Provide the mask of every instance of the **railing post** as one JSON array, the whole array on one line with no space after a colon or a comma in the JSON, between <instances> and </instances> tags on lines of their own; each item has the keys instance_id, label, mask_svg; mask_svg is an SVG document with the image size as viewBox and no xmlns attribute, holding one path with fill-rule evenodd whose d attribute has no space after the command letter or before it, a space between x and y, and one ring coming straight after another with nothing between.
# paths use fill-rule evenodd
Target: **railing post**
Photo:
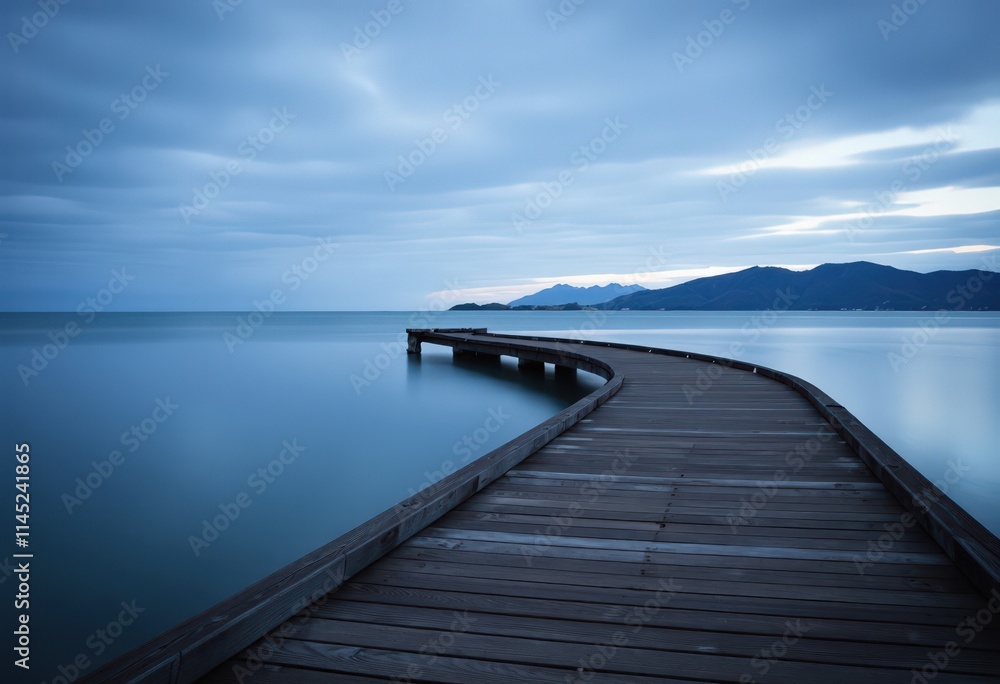
<instances>
[{"instance_id":1,"label":"railing post","mask_svg":"<svg viewBox=\"0 0 1000 684\"><path fill-rule=\"evenodd\" d=\"M518 366L519 370L530 372L544 372L544 362L522 358L518 358Z\"/></svg>"},{"instance_id":2,"label":"railing post","mask_svg":"<svg viewBox=\"0 0 1000 684\"><path fill-rule=\"evenodd\" d=\"M412 332L408 332L407 351L410 354L421 354L421 340L419 336Z\"/></svg>"}]
</instances>

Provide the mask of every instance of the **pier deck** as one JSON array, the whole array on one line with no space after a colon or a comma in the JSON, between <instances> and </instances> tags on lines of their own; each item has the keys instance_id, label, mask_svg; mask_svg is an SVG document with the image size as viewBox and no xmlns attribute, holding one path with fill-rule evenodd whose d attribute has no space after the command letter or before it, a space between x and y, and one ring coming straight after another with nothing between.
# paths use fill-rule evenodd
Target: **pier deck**
<instances>
[{"instance_id":1,"label":"pier deck","mask_svg":"<svg viewBox=\"0 0 1000 684\"><path fill-rule=\"evenodd\" d=\"M424 682L879 682L1000 682L1000 635L997 539L933 487L832 399L808 384L761 367L682 353L468 332L412 332L411 351L427 343L447 344L464 353L508 355L583 368L608 377L605 387L524 438L459 471L289 574L326 570L337 588L295 617L302 607L258 589L262 601L275 601L275 609L214 634L157 669L148 658L148 681L187 681L222 662L201 681L306 684L386 680ZM231 606L219 613L230 623L239 612Z\"/></svg>"}]
</instances>

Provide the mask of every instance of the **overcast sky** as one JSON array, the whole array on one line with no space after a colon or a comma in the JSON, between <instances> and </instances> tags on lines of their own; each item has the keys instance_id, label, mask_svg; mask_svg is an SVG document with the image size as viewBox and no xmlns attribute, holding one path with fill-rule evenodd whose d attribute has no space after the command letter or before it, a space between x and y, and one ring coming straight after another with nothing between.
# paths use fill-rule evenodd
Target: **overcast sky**
<instances>
[{"instance_id":1,"label":"overcast sky","mask_svg":"<svg viewBox=\"0 0 1000 684\"><path fill-rule=\"evenodd\" d=\"M71 310L119 277L128 283L110 307L119 310L246 310L278 289L285 309L411 309L449 290L448 299L503 302L561 281L585 286L616 281L658 287L754 265L808 266L863 259L919 271L976 268L1000 246L1000 3L989 0L786 2L771 0L717 0L698 2L566 0L295 2L180 0L156 2L55 2L11 0L0 9L3 163L0 167L0 310Z\"/></svg>"}]
</instances>

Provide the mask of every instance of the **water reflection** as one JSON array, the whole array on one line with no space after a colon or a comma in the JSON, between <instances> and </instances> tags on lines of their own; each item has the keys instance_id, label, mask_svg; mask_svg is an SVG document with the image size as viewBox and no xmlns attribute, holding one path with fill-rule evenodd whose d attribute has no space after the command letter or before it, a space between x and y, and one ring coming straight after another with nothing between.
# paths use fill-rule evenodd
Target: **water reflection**
<instances>
[{"instance_id":1,"label":"water reflection","mask_svg":"<svg viewBox=\"0 0 1000 684\"><path fill-rule=\"evenodd\" d=\"M453 357L452 362L454 367L479 376L514 383L520 386L553 398L561 404L569 405L603 385L604 379L586 372L558 373L551 364L545 364L544 369L519 366L516 358L488 355L477 356L460 354Z\"/></svg>"},{"instance_id":2,"label":"water reflection","mask_svg":"<svg viewBox=\"0 0 1000 684\"><path fill-rule=\"evenodd\" d=\"M422 357L386 353L398 339L407 316L375 317L365 314L277 314L231 351L222 336L237 325L236 314L131 314L99 317L25 386L15 372L72 314L4 316L0 330L0 368L9 374L0 398L0 432L5 443L28 441L37 459L32 462L32 549L42 559L33 578L32 618L40 680L57 675L56 666L87 650L86 639L118 614L121 601L135 600L145 611L140 619L94 662L102 661L157 634L353 528L441 476L447 462L460 463L463 437L476 433L493 414L505 417L468 456L468 461L539 424L591 390L588 384L522 377L505 363L485 368L455 365L448 350L428 346ZM150 420L160 400L180 407L136 443L130 429ZM293 461L280 458L288 443L305 448ZM112 471L105 465L116 451L123 456ZM242 494L249 505L232 508Z\"/></svg>"}]
</instances>

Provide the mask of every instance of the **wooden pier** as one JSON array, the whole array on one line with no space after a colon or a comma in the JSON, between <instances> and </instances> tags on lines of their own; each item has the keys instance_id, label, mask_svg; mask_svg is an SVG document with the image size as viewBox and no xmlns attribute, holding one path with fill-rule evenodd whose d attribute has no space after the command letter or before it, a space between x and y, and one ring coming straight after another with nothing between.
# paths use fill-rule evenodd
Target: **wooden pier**
<instances>
[{"instance_id":1,"label":"wooden pier","mask_svg":"<svg viewBox=\"0 0 1000 684\"><path fill-rule=\"evenodd\" d=\"M950 500L831 398L808 383L766 368L709 356L631 346L439 329L410 331L410 352L430 343L451 346L457 353L509 357L599 373L606 385L551 419L296 563L95 673L95 681L317 684L329 682L778 682L797 683L1000 682L1000 540Z\"/></svg>"}]
</instances>

